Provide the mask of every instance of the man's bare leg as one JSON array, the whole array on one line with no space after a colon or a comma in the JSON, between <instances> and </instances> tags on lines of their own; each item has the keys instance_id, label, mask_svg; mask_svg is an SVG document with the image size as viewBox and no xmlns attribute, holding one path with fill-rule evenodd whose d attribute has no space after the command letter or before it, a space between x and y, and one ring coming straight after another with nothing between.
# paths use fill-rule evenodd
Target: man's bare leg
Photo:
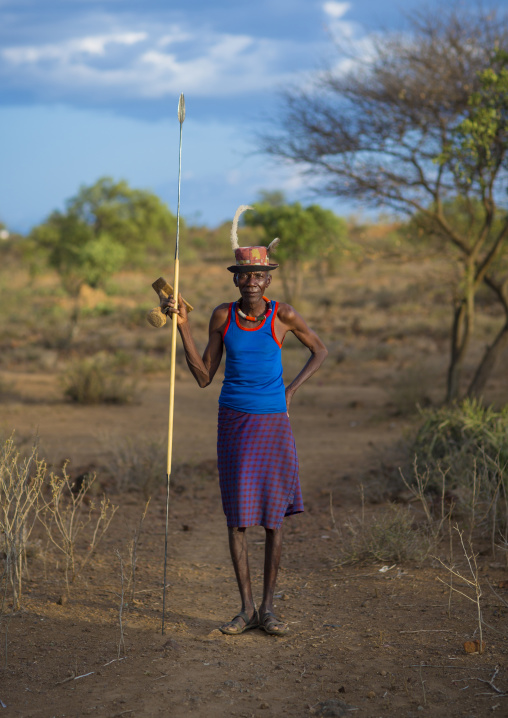
<instances>
[{"instance_id":1,"label":"man's bare leg","mask_svg":"<svg viewBox=\"0 0 508 718\"><path fill-rule=\"evenodd\" d=\"M268 632L274 634L278 633L282 634L287 632L287 628L285 624L275 618L274 613L273 599L278 572L280 563L282 547L282 528L276 530L266 528L264 576L263 599L259 611L260 622Z\"/></svg>"},{"instance_id":2,"label":"man's bare leg","mask_svg":"<svg viewBox=\"0 0 508 718\"><path fill-rule=\"evenodd\" d=\"M230 528L228 530L230 553L237 581L242 603L241 611L246 613L250 620L255 613L255 607L252 592L250 576L246 530L245 528ZM242 629L246 623L241 617L236 617L234 620L224 625L222 628L235 628Z\"/></svg>"}]
</instances>

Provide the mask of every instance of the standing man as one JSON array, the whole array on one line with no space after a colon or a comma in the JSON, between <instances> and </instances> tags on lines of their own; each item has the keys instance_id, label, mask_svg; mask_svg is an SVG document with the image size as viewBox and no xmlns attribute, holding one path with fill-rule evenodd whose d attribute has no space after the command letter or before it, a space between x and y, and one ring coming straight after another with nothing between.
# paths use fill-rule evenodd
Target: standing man
<instances>
[{"instance_id":1,"label":"standing man","mask_svg":"<svg viewBox=\"0 0 508 718\"><path fill-rule=\"evenodd\" d=\"M268 246L238 247L237 230L239 215L250 207L242 205L236 212L231 231L231 239L237 264L227 267L241 296L237 302L221 304L215 308L210 319L208 343L202 358L198 352L191 333L186 308L180 296L177 310L173 298L161 302L164 311L178 314L177 322L189 368L201 388L210 384L221 362L224 346L226 350L225 376L219 401L218 432L218 464L222 502L227 521L230 551L241 597L241 611L229 622L219 627L224 634L235 635L258 626L269 634L282 636L288 633L288 627L274 615L273 598L281 554L283 517L304 511L298 472L298 462L294 439L289 421L289 409L294 392L321 367L327 353L324 344L292 306L268 299L265 295L271 283L271 273L278 265L270 262L270 255L279 240L275 240ZM249 569L246 527L262 525L266 531L263 598L258 613L253 599ZM311 351L311 356L295 379L285 388L282 376L281 349L285 336L290 331Z\"/></svg>"}]
</instances>

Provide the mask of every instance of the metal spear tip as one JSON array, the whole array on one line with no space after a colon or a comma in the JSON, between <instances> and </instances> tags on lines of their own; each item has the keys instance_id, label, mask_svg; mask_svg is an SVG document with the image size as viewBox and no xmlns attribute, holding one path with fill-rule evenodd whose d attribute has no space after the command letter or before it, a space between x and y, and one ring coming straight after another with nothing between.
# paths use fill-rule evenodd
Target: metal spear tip
<instances>
[{"instance_id":1,"label":"metal spear tip","mask_svg":"<svg viewBox=\"0 0 508 718\"><path fill-rule=\"evenodd\" d=\"M182 92L179 99L178 108L178 119L181 125L184 121L185 117L185 104L184 95Z\"/></svg>"}]
</instances>

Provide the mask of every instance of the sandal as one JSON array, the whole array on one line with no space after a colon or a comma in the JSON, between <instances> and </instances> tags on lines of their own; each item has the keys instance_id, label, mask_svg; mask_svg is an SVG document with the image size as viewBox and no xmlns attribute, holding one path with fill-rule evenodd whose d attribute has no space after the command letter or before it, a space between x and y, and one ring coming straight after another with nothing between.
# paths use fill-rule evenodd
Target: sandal
<instances>
[{"instance_id":1,"label":"sandal","mask_svg":"<svg viewBox=\"0 0 508 718\"><path fill-rule=\"evenodd\" d=\"M259 627L267 633L267 634L272 635L284 636L289 633L289 629L287 625L281 621L270 611L265 611L261 617L260 615L260 622Z\"/></svg>"},{"instance_id":2,"label":"sandal","mask_svg":"<svg viewBox=\"0 0 508 718\"><path fill-rule=\"evenodd\" d=\"M223 634L230 635L239 635L247 630L259 627L258 611L254 609L254 613L250 619L247 613L242 611L235 616L231 621L218 627ZM239 626L238 624L232 625L240 617L244 622L244 626Z\"/></svg>"}]
</instances>

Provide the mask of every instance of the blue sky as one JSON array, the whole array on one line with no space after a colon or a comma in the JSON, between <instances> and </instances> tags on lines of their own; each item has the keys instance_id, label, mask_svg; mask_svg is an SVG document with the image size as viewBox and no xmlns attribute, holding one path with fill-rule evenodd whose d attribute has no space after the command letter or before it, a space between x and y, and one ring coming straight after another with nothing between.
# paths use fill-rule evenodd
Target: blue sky
<instances>
[{"instance_id":1,"label":"blue sky","mask_svg":"<svg viewBox=\"0 0 508 718\"><path fill-rule=\"evenodd\" d=\"M104 175L127 179L132 186L151 189L176 211L179 127L176 114L179 93L185 92L187 115L183 128L181 212L189 221L214 225L231 218L238 204L253 202L260 189L283 189L291 200L310 201L311 196L302 177L294 170L256 152L255 134L276 112L278 91L289 83L305 82L326 63L344 63L335 50L334 39L346 39L367 55L373 34L404 28L403 12L426 5L420 0L361 0L346 2L319 0L258 0L254 2L207 0L0 0L0 220L13 230L25 232L76 192L81 184L90 184ZM350 212L353 207L327 201L339 213Z\"/></svg>"}]
</instances>

